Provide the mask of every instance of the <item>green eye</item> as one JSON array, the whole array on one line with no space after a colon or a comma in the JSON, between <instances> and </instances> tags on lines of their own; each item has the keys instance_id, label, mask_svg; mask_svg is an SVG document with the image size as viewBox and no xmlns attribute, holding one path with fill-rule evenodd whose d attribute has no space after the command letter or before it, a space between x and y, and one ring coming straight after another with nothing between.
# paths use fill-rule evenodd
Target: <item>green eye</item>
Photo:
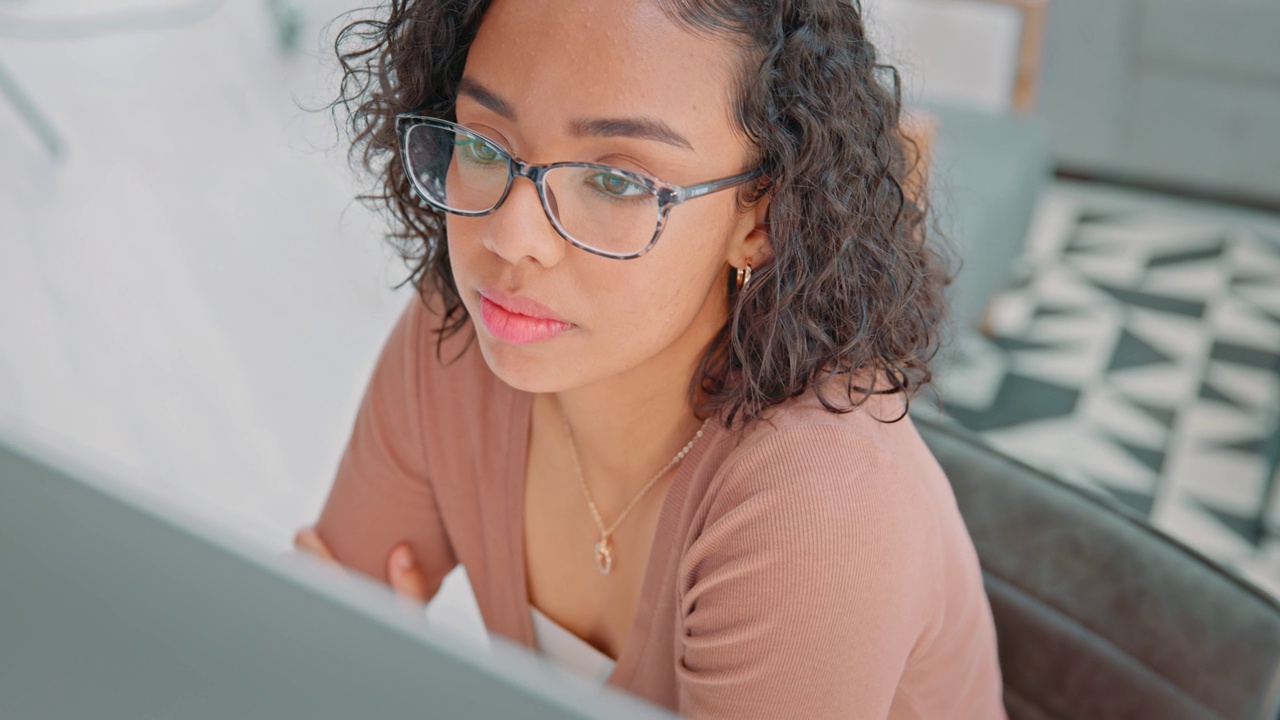
<instances>
[{"instance_id":1,"label":"green eye","mask_svg":"<svg viewBox=\"0 0 1280 720\"><path fill-rule=\"evenodd\" d=\"M647 193L648 189L617 174L601 172L592 176L591 181L600 191L609 196L619 198L633 198Z\"/></svg>"},{"instance_id":2,"label":"green eye","mask_svg":"<svg viewBox=\"0 0 1280 720\"><path fill-rule=\"evenodd\" d=\"M465 159L482 164L493 163L502 159L501 154L491 144L476 139L465 137L458 137L455 142L455 146Z\"/></svg>"}]
</instances>

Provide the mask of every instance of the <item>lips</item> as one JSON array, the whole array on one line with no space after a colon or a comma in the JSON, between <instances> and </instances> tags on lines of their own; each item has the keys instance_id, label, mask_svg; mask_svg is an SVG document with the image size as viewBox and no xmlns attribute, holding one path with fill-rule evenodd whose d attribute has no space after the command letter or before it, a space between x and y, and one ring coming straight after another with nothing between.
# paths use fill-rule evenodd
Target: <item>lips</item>
<instances>
[{"instance_id":1,"label":"lips","mask_svg":"<svg viewBox=\"0 0 1280 720\"><path fill-rule=\"evenodd\" d=\"M497 339L514 344L526 344L548 340L569 330L574 326L543 305L529 298L507 295L494 288L481 288L479 292L481 303L481 316L486 329Z\"/></svg>"}]
</instances>

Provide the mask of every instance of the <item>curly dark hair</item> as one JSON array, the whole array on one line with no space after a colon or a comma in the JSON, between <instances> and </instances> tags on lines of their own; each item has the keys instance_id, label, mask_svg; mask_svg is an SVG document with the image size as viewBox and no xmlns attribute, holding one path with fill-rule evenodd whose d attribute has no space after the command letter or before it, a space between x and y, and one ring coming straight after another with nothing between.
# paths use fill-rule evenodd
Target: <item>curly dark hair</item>
<instances>
[{"instance_id":1,"label":"curly dark hair","mask_svg":"<svg viewBox=\"0 0 1280 720\"><path fill-rule=\"evenodd\" d=\"M692 31L733 39L743 53L733 120L754 149L764 180L739 190L738 203L745 209L768 193L767 228L771 254L743 291L732 296L731 315L706 352L692 381L691 396L704 391L696 412L703 417L723 409L727 425L755 420L765 410L814 386L822 405L832 412L851 412L872 394L902 393L907 400L933 377L930 366L942 339L949 254L927 223L927 201L912 189L917 149L900 131L902 104L898 71L880 62L865 34L857 0L656 0L670 17ZM391 216L391 239L410 269L410 278L425 303L442 302L439 342L470 324L450 269L443 214L417 201L400 161L394 117L414 109L450 119L468 51L490 0L392 0L373 17L353 20L338 33L334 47L344 72L333 112L345 111L353 161L378 178L379 190L361 198ZM865 369L888 383L861 387L854 376ZM827 381L843 374L841 397L830 397Z\"/></svg>"}]
</instances>

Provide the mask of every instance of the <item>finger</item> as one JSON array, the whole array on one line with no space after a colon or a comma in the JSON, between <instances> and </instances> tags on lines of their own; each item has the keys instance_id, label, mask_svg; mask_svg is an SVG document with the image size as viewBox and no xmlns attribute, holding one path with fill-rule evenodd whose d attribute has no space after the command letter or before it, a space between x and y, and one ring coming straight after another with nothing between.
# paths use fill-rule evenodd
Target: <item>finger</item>
<instances>
[{"instance_id":1,"label":"finger","mask_svg":"<svg viewBox=\"0 0 1280 720\"><path fill-rule=\"evenodd\" d=\"M391 586L398 594L424 604L430 599L430 591L426 577L418 565L412 552L407 545L402 544L395 547L388 557L388 575Z\"/></svg>"},{"instance_id":2,"label":"finger","mask_svg":"<svg viewBox=\"0 0 1280 720\"><path fill-rule=\"evenodd\" d=\"M294 545L298 548L330 562L337 562L332 552L320 537L314 527L305 527L298 531L294 538Z\"/></svg>"}]
</instances>

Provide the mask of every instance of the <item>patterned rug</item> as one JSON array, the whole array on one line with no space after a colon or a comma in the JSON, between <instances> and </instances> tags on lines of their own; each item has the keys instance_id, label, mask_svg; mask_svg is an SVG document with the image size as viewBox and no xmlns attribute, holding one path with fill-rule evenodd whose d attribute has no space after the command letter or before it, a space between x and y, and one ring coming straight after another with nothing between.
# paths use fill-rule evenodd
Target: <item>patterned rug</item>
<instances>
[{"instance_id":1,"label":"patterned rug","mask_svg":"<svg viewBox=\"0 0 1280 720\"><path fill-rule=\"evenodd\" d=\"M1280 216L1079 183L1053 183L1038 211L1019 270L1019 283L992 302L992 337L961 333L948 352L937 384L947 413L1003 451L1073 482L1113 496L1165 531L1280 597L1280 351Z\"/></svg>"}]
</instances>

